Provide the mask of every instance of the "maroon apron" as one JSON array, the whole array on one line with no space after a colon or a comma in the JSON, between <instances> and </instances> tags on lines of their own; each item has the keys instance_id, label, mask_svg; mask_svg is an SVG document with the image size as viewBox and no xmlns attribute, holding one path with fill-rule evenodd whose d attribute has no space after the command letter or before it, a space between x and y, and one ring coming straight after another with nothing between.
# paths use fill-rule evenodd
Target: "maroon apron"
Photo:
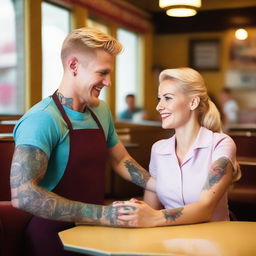
<instances>
[{"instance_id":1,"label":"maroon apron","mask_svg":"<svg viewBox=\"0 0 256 256\"><path fill-rule=\"evenodd\" d=\"M55 91L52 97L68 127L69 131L70 146L69 159L64 174L62 178L53 191L55 193L71 200L87 203L98 204L102 205L104 200L105 169L107 154L107 148L106 141L103 129L95 114L89 109L90 113L100 129L82 129L74 130L71 123L62 106ZM58 232L74 226L73 223L45 219L34 216L29 223L26 234L26 239L27 243L25 247L25 256L37 256L39 255L46 256L78 255L79 254L64 251L63 246L58 236Z\"/></svg>"}]
</instances>

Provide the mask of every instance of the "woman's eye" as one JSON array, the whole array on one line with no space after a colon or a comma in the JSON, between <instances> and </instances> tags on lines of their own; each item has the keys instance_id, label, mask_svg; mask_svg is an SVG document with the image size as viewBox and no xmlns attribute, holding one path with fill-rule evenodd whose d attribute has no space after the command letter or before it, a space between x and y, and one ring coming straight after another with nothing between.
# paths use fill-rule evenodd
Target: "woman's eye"
<instances>
[{"instance_id":1,"label":"woman's eye","mask_svg":"<svg viewBox=\"0 0 256 256\"><path fill-rule=\"evenodd\" d=\"M166 102L167 101L172 99L172 97L165 97Z\"/></svg>"}]
</instances>

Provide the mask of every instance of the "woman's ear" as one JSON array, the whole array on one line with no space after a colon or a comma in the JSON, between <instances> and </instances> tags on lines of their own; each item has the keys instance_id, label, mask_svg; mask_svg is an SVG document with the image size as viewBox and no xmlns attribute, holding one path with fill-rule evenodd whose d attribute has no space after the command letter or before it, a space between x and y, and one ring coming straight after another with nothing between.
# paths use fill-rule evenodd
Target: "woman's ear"
<instances>
[{"instance_id":1,"label":"woman's ear","mask_svg":"<svg viewBox=\"0 0 256 256\"><path fill-rule=\"evenodd\" d=\"M200 102L200 98L197 96L195 97L193 97L190 103L190 108L191 110L195 110L198 106Z\"/></svg>"}]
</instances>

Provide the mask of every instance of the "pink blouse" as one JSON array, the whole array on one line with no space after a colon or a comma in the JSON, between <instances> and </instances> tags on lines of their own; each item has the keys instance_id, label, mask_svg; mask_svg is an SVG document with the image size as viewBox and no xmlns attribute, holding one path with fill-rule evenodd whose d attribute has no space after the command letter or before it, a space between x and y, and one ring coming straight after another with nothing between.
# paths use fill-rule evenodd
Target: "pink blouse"
<instances>
[{"instance_id":1,"label":"pink blouse","mask_svg":"<svg viewBox=\"0 0 256 256\"><path fill-rule=\"evenodd\" d=\"M201 127L196 139L180 167L175 151L175 145L176 137L175 135L168 139L157 141L152 147L150 164L149 169L152 176L156 178L156 191L159 199L166 209L177 208L198 201L203 187L205 184L211 166L213 162L222 157L230 159L236 170L236 146L233 140L228 135L221 133L215 133L203 127ZM227 193L225 193L218 204L213 215L212 221L220 221L229 220L229 213L227 199Z\"/></svg>"}]
</instances>

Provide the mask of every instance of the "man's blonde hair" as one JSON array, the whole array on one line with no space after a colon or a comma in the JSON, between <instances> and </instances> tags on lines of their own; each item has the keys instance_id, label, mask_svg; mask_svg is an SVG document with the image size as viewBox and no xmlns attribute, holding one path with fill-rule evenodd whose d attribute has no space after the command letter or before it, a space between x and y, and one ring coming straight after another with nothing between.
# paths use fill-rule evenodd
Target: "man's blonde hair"
<instances>
[{"instance_id":1,"label":"man's blonde hair","mask_svg":"<svg viewBox=\"0 0 256 256\"><path fill-rule=\"evenodd\" d=\"M114 56L118 55L122 50L122 46L121 43L111 36L104 33L97 29L84 27L85 28L82 28L76 29L70 32L65 39L62 45L61 56L62 61L64 64L64 61L69 54L70 52L88 49L90 48L95 49L97 48L105 50L108 53Z\"/></svg>"}]
</instances>

